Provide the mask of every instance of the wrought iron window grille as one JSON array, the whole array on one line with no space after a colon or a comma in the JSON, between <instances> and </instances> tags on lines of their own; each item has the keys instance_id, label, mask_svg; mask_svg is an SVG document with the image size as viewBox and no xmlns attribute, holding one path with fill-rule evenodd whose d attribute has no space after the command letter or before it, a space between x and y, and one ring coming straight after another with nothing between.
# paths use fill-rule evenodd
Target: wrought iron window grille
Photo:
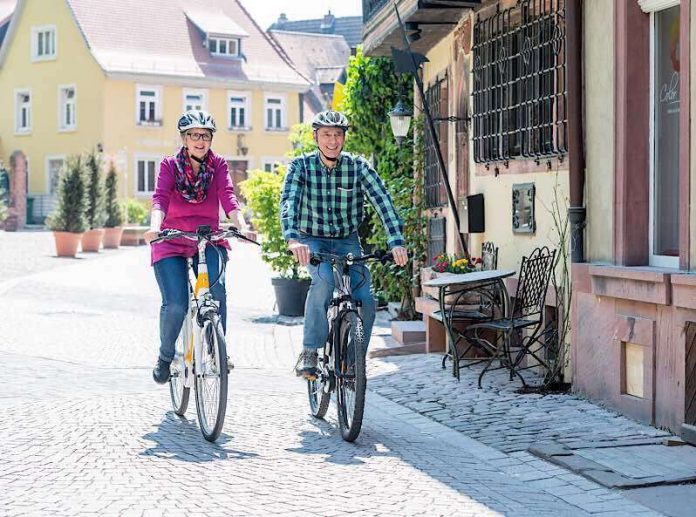
<instances>
[{"instance_id":1,"label":"wrought iron window grille","mask_svg":"<svg viewBox=\"0 0 696 517\"><path fill-rule=\"evenodd\" d=\"M478 18L474 24L473 69L473 112L472 116L474 159L475 163L506 162L516 158L530 158L540 162L542 157L562 156L568 152L565 0L519 0L515 6L502 10L485 19Z\"/></svg>"},{"instance_id":2,"label":"wrought iron window grille","mask_svg":"<svg viewBox=\"0 0 696 517\"><path fill-rule=\"evenodd\" d=\"M447 124L441 123L448 118L441 115L448 114L448 97L447 93L448 81L446 72L443 76L435 78L426 91L425 94L428 105L432 114L441 116L432 118L434 120L437 134L434 140L428 130L424 131L425 145L424 170L426 207L431 208L442 206L446 203L446 195L444 182L440 173L435 145L439 145L443 156L447 156L448 136L449 129Z\"/></svg>"}]
</instances>

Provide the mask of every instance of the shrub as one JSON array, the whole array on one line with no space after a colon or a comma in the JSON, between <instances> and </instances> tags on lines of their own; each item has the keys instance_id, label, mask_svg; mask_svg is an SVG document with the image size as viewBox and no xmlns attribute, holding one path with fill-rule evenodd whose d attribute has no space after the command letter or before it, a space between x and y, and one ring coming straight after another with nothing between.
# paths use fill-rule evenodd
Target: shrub
<instances>
[{"instance_id":1,"label":"shrub","mask_svg":"<svg viewBox=\"0 0 696 517\"><path fill-rule=\"evenodd\" d=\"M111 228L120 226L123 222L123 211L117 200L118 180L117 173L114 164L111 162L105 181L105 207L107 218L106 216L105 226Z\"/></svg>"},{"instance_id":2,"label":"shrub","mask_svg":"<svg viewBox=\"0 0 696 517\"><path fill-rule=\"evenodd\" d=\"M61 173L57 193L57 206L47 219L47 227L51 230L77 233L81 233L89 229L86 215L87 205L87 185L86 174L82 157L78 155L71 155L66 160L64 167Z\"/></svg>"}]
</instances>

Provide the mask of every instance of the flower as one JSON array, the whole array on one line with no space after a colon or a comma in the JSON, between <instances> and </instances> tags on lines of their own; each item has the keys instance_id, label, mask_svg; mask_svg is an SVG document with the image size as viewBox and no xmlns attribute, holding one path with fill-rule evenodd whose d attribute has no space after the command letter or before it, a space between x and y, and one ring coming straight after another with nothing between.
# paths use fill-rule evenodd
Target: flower
<instances>
[{"instance_id":1,"label":"flower","mask_svg":"<svg viewBox=\"0 0 696 517\"><path fill-rule=\"evenodd\" d=\"M457 274L467 273L476 270L477 259L473 258L468 259L465 257L459 257L455 255L441 254L435 258L432 268L435 271L441 273L447 272Z\"/></svg>"}]
</instances>

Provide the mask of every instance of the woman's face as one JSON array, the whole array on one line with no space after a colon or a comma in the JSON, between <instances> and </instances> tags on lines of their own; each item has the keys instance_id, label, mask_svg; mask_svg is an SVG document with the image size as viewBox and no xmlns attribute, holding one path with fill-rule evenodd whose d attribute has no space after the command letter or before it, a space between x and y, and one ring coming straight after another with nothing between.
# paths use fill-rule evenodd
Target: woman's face
<instances>
[{"instance_id":1,"label":"woman's face","mask_svg":"<svg viewBox=\"0 0 696 517\"><path fill-rule=\"evenodd\" d=\"M183 144L187 149L190 155L194 156L201 159L206 155L211 146L213 133L209 130L196 128L188 131L182 135L182 140Z\"/></svg>"}]
</instances>

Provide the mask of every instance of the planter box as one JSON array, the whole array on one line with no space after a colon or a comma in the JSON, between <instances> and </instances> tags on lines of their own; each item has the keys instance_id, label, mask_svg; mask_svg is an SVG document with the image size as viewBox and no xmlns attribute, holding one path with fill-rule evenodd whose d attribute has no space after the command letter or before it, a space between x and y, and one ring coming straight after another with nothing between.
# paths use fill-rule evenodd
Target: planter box
<instances>
[{"instance_id":1,"label":"planter box","mask_svg":"<svg viewBox=\"0 0 696 517\"><path fill-rule=\"evenodd\" d=\"M104 229L102 228L89 229L91 230L86 231L82 237L82 252L99 252L101 246L104 233Z\"/></svg>"},{"instance_id":2,"label":"planter box","mask_svg":"<svg viewBox=\"0 0 696 517\"><path fill-rule=\"evenodd\" d=\"M424 283L430 280L454 274L447 272L441 273L433 271L431 267L427 267L425 268L421 268L421 287L423 296L429 297L439 301L439 288L425 286ZM475 293L471 293L471 296L465 296L458 300L459 304L478 304L480 297ZM452 304L457 301L458 293L466 289L455 289L445 297L445 304Z\"/></svg>"},{"instance_id":3,"label":"planter box","mask_svg":"<svg viewBox=\"0 0 696 517\"><path fill-rule=\"evenodd\" d=\"M105 231L103 239L103 247L106 249L117 249L121 242L123 231L123 227L116 227L112 228L105 228Z\"/></svg>"},{"instance_id":4,"label":"planter box","mask_svg":"<svg viewBox=\"0 0 696 517\"><path fill-rule=\"evenodd\" d=\"M147 226L127 226L123 228L123 233L121 239L121 246L132 246L141 244L145 244L144 237L144 233L150 228Z\"/></svg>"}]
</instances>

